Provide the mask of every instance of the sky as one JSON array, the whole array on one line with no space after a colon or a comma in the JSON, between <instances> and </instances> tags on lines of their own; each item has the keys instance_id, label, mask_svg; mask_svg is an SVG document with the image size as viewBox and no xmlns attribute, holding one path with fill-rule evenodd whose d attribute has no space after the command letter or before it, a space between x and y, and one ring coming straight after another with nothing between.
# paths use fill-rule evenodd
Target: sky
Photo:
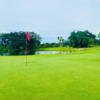
<instances>
[{"instance_id":1,"label":"sky","mask_svg":"<svg viewBox=\"0 0 100 100\"><path fill-rule=\"evenodd\" d=\"M73 30L83 30L81 31L88 30L94 34L98 34L100 31L100 0L0 0L0 32L5 32L24 31L32 31L39 34L42 38L42 42L57 42L57 38L58 36L62 36L65 39L67 39L70 34Z\"/></svg>"}]
</instances>

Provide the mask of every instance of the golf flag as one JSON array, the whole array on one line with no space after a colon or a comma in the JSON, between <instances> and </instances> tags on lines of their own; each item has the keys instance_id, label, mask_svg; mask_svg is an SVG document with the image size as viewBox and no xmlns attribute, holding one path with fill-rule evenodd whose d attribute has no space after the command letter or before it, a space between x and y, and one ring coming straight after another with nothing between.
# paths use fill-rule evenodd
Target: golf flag
<instances>
[{"instance_id":1,"label":"golf flag","mask_svg":"<svg viewBox=\"0 0 100 100\"><path fill-rule=\"evenodd\" d=\"M28 32L26 34L28 40L30 40L30 36Z\"/></svg>"},{"instance_id":2,"label":"golf flag","mask_svg":"<svg viewBox=\"0 0 100 100\"><path fill-rule=\"evenodd\" d=\"M28 31L26 34L26 66L27 64L27 46L28 42L27 44L27 39L30 40L30 36Z\"/></svg>"}]
</instances>

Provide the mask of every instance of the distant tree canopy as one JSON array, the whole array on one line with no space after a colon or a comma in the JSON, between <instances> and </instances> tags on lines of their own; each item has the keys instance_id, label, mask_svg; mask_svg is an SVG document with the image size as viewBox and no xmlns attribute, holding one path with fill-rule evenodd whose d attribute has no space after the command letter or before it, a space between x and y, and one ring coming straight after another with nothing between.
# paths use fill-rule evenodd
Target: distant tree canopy
<instances>
[{"instance_id":1,"label":"distant tree canopy","mask_svg":"<svg viewBox=\"0 0 100 100\"><path fill-rule=\"evenodd\" d=\"M23 55L26 48L26 32L12 32L10 33L2 33L0 36L0 43L1 45L0 46L2 47L2 51L4 46L5 50L6 51L11 52L11 53L16 55L20 53L21 52L23 52ZM34 54L35 51L38 46L39 46L40 42L41 39L39 35L33 32L29 32L31 38L28 42L28 47L27 45L28 50L28 54Z\"/></svg>"},{"instance_id":2,"label":"distant tree canopy","mask_svg":"<svg viewBox=\"0 0 100 100\"><path fill-rule=\"evenodd\" d=\"M28 51L27 49L28 53L29 54L34 54L36 50L36 48L40 48L38 47L42 48L55 47L69 47L69 46L77 48L78 46L78 48L85 47L89 47L95 45L100 45L100 32L97 37L96 39L96 35L95 35L88 31L73 31L72 33L71 31L71 35L67 38L69 39L64 40L63 37L59 36L57 37L58 41L58 43L44 43L40 44L41 38L39 35L33 32L29 32L31 38L28 42L28 47L27 45ZM25 54L26 46L26 32L25 32L19 31L21 32L15 32L5 33L1 33L0 36L0 54L3 51L5 53L9 52L10 53L14 55L17 55L21 53L21 54Z\"/></svg>"},{"instance_id":3,"label":"distant tree canopy","mask_svg":"<svg viewBox=\"0 0 100 100\"><path fill-rule=\"evenodd\" d=\"M57 39L58 39L58 43L46 43L40 44L41 49L42 48L55 47L71 47L69 46L76 48L89 47L95 45L99 45L100 43L100 33L98 34L98 38L97 40L96 35L93 34L87 30L85 31L75 31L71 32L71 35L69 36L67 40L64 40L62 36L58 36Z\"/></svg>"},{"instance_id":4,"label":"distant tree canopy","mask_svg":"<svg viewBox=\"0 0 100 100\"><path fill-rule=\"evenodd\" d=\"M68 39L69 39L70 45L70 46L75 47L88 47L94 44L96 40L96 36L88 31L76 31L78 32L73 31L72 33L71 31L71 34Z\"/></svg>"}]
</instances>

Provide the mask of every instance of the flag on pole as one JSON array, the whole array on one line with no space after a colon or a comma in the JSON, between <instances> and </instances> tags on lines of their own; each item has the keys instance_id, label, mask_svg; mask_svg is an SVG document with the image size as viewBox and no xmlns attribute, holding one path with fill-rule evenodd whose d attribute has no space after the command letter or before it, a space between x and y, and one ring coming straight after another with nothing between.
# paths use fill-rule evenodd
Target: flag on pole
<instances>
[{"instance_id":1,"label":"flag on pole","mask_svg":"<svg viewBox=\"0 0 100 100\"><path fill-rule=\"evenodd\" d=\"M26 66L27 64L27 39L30 40L30 36L28 31L26 34Z\"/></svg>"},{"instance_id":2,"label":"flag on pole","mask_svg":"<svg viewBox=\"0 0 100 100\"><path fill-rule=\"evenodd\" d=\"M30 36L28 32L27 33L26 35L28 40L30 40Z\"/></svg>"}]
</instances>

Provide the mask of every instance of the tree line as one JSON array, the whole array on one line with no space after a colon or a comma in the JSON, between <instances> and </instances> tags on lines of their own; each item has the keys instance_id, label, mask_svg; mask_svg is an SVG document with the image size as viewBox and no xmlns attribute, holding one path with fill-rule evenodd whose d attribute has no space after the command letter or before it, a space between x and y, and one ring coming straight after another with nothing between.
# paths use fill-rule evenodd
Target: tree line
<instances>
[{"instance_id":1,"label":"tree line","mask_svg":"<svg viewBox=\"0 0 100 100\"><path fill-rule=\"evenodd\" d=\"M0 51L1 53L8 52L12 54L13 55L17 55L21 54L24 55L25 53L26 47L26 32L25 32L19 31L21 32L16 32L4 33L0 34ZM33 32L29 32L31 39L30 37L30 41L27 41L28 43L27 44L27 48L28 54L34 54L36 50L36 49L40 44L41 37L37 34Z\"/></svg>"},{"instance_id":2,"label":"tree line","mask_svg":"<svg viewBox=\"0 0 100 100\"><path fill-rule=\"evenodd\" d=\"M58 43L44 43L39 46L41 47L45 47L43 48L48 47L66 47L67 45L67 47L82 48L89 47L97 45L100 45L100 32L96 37L96 35L92 33L87 30L85 31L75 31L71 32L70 36L65 40L64 40L62 36L60 36L56 39L58 39Z\"/></svg>"},{"instance_id":3,"label":"tree line","mask_svg":"<svg viewBox=\"0 0 100 100\"><path fill-rule=\"evenodd\" d=\"M92 33L87 30L85 31L75 31L71 32L70 36L66 39L62 39L64 38L62 36L58 36L57 39L58 39L58 43L42 43L41 45L41 39L42 39L37 33L33 32L29 32L31 38L29 42L28 40L28 46L27 44L28 50L28 54L34 54L37 48L41 48L56 47L67 47L82 48L89 47L97 45L100 45L100 32L97 37L96 35ZM26 44L26 32L21 31L19 32L15 32L5 33L1 33L0 36L0 53L2 53L7 52L12 54L13 55L17 55L21 54L23 55L25 54Z\"/></svg>"}]
</instances>

